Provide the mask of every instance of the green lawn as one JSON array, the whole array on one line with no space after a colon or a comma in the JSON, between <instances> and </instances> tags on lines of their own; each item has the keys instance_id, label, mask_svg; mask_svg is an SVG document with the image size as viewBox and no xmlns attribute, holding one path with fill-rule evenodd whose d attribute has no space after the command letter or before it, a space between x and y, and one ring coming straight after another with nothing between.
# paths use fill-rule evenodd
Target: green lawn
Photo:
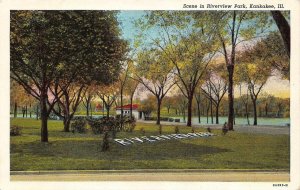
<instances>
[{"instance_id":1,"label":"green lawn","mask_svg":"<svg viewBox=\"0 0 300 190\"><path fill-rule=\"evenodd\" d=\"M49 143L40 143L40 121L29 119L12 119L11 124L19 125L23 127L21 136L11 137L11 171L26 170L74 170L79 169L83 170L112 169L155 169L159 168L166 169L289 169L290 156L289 135L271 135L249 134L230 132L224 136L220 135L220 131L212 131L219 136L205 138L199 138L179 140L170 140L161 142L136 144L125 147L112 142L110 151L106 152L101 152L101 143L102 135L95 135L90 133L84 134L62 132L62 121L49 121L48 125L49 129ZM142 136L139 128L144 127L147 136L158 134L158 127L151 124L138 124L134 132L130 133L121 132L117 134L117 138L121 138L137 136ZM174 126L163 126L163 134L174 133ZM181 126L180 133L187 133L191 131L191 128ZM198 129L195 131L200 131L204 129Z\"/></svg>"}]
</instances>

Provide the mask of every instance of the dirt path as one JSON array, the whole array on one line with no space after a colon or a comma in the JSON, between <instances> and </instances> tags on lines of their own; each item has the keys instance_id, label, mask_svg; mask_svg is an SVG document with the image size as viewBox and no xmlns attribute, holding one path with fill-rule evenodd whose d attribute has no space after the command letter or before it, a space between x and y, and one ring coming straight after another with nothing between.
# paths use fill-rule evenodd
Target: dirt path
<instances>
[{"instance_id":1,"label":"dirt path","mask_svg":"<svg viewBox=\"0 0 300 190\"><path fill-rule=\"evenodd\" d=\"M160 172L158 173L154 172L122 173L101 173L101 171L97 173L60 173L62 174L56 173L55 175L51 174L37 174L15 175L11 175L11 180L14 181L197 181L201 182L206 181L231 182L273 182L277 181L284 182L288 182L290 176L288 172L196 172L184 173L182 172L178 173L166 172L168 173Z\"/></svg>"},{"instance_id":2,"label":"dirt path","mask_svg":"<svg viewBox=\"0 0 300 190\"><path fill-rule=\"evenodd\" d=\"M289 135L290 133L290 127L284 126L268 126L260 125L256 126L250 125L251 126L243 125L236 125L235 124L234 129L236 132L245 133L251 133L268 134L277 135L282 134ZM202 125L192 125L195 127L205 128L209 127L214 130L214 129L221 130L222 126L222 125L211 124L207 125L206 124ZM161 122L162 125L176 125L183 126L187 125L185 123L167 122ZM137 122L144 123L156 123L153 121L139 121Z\"/></svg>"}]
</instances>

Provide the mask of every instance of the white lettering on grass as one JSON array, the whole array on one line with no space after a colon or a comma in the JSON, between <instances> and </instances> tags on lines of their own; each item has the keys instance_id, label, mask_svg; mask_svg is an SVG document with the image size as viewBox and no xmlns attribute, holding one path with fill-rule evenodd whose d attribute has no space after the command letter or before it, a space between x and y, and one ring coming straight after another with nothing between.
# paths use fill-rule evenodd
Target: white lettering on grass
<instances>
[{"instance_id":1,"label":"white lettering on grass","mask_svg":"<svg viewBox=\"0 0 300 190\"><path fill-rule=\"evenodd\" d=\"M129 145L132 143L128 142L127 142L122 139L114 139L116 142L122 145L127 146L125 145Z\"/></svg>"},{"instance_id":2,"label":"white lettering on grass","mask_svg":"<svg viewBox=\"0 0 300 190\"><path fill-rule=\"evenodd\" d=\"M136 137L134 137L130 139L137 141L141 143L143 143L143 142L140 138Z\"/></svg>"}]
</instances>

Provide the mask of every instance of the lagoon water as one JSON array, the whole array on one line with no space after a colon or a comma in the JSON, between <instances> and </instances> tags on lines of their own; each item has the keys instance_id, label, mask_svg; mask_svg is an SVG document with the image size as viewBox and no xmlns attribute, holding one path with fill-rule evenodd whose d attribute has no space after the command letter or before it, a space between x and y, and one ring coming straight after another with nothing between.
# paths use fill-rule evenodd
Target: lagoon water
<instances>
[{"instance_id":1,"label":"lagoon water","mask_svg":"<svg viewBox=\"0 0 300 190\"><path fill-rule=\"evenodd\" d=\"M286 126L290 124L290 118L261 118L259 117L257 121L258 121L258 125L275 126ZM247 120L246 118L242 118L239 117L235 118L235 124L240 125L247 125ZM201 122L200 124L212 124L211 121L211 117L208 118L208 123L207 122L207 118L204 116L201 117ZM219 124L224 124L226 121L227 123L227 117L219 117ZM199 124L198 120L198 117L192 117L192 124ZM180 119L180 122L184 123L183 117L171 117L169 118ZM253 125L253 118L249 118L250 124L251 125ZM23 115L22 114L18 114L17 118L22 118ZM32 114L32 118L34 119L35 118L35 114ZM216 122L216 120L214 116L214 125ZM12 118L13 117L13 113L9 116ZM187 117L186 118L186 119L185 123L187 121ZM94 117L99 117L98 115ZM28 116L27 118L29 118L29 113ZM86 115L81 115L84 116Z\"/></svg>"},{"instance_id":2,"label":"lagoon water","mask_svg":"<svg viewBox=\"0 0 300 190\"><path fill-rule=\"evenodd\" d=\"M286 126L290 124L290 118L260 118L260 116L257 120L258 125L262 125L279 126ZM239 117L235 118L235 124L238 125L248 125L247 120L246 118L242 118ZM211 117L208 118L208 123L207 122L207 118L203 116L202 118L201 116L201 122L200 124L212 124L211 121ZM219 117L219 124L223 124L226 122L228 118L226 117ZM198 120L198 117L192 117L192 124L199 124ZM183 117L171 117L173 118L180 119L180 122L184 122ZM249 118L250 124L251 125L253 125L253 118ZM214 118L213 120L215 125L216 121L215 117L214 116ZM187 120L187 116L185 119Z\"/></svg>"}]
</instances>

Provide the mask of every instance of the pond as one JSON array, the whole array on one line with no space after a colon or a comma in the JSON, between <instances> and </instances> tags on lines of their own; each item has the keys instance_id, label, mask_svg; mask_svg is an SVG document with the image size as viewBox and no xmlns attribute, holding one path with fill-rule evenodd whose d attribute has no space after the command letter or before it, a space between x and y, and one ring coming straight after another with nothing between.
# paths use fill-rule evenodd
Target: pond
<instances>
[{"instance_id":1,"label":"pond","mask_svg":"<svg viewBox=\"0 0 300 190\"><path fill-rule=\"evenodd\" d=\"M286 126L290 124L290 118L264 118L261 117L257 118L257 124L260 125L264 125L281 126ZM238 117L236 118L235 119L235 124L238 125L247 125L247 119L245 118ZM207 118L203 116L202 118L201 116L201 124L212 124L211 122L211 118L209 117L207 123ZM223 124L228 121L226 120L229 118L225 117L219 117L219 124ZM192 117L192 124L199 124L198 119L198 117ZM184 122L183 117L171 117L175 119L180 119L180 122ZM249 117L250 125L253 125L253 118ZM213 121L215 125L216 120L214 116ZM185 119L187 122L187 117Z\"/></svg>"}]
</instances>

